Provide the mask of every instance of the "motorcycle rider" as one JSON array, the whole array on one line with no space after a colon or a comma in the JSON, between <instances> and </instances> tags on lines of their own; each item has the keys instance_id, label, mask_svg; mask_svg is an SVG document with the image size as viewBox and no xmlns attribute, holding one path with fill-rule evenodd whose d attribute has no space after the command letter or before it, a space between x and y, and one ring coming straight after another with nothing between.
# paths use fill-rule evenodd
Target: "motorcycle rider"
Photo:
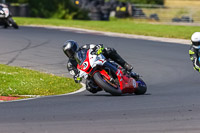
<instances>
[{"instance_id":1,"label":"motorcycle rider","mask_svg":"<svg viewBox=\"0 0 200 133\"><path fill-rule=\"evenodd\" d=\"M74 80L77 84L78 83L82 80L81 79L79 76L79 72L77 68L78 61L77 57L77 53L84 49L89 50L87 49L92 49L94 53L98 55L98 54L102 54L108 59L110 59L117 63L121 66L127 71L130 72L132 71L133 67L124 60L117 52L114 48L106 47L104 48L103 44L86 44L80 47L79 48L78 43L72 40L69 40L65 42L63 47L63 51L69 59L68 63L67 64L67 68L70 73L70 74L74 76ZM86 80L86 89L91 92L94 93L95 93L102 90L102 89L95 85L95 83L91 81ZM140 76L133 72L131 73L133 77L137 78Z\"/></svg>"},{"instance_id":2,"label":"motorcycle rider","mask_svg":"<svg viewBox=\"0 0 200 133\"><path fill-rule=\"evenodd\" d=\"M200 50L199 52L200 48L200 32L196 32L191 36L191 40L192 44L189 50L189 52L190 58L193 63L193 67L196 71L200 72L200 65L199 61L200 63L200 57L199 59L200 55Z\"/></svg>"}]
</instances>

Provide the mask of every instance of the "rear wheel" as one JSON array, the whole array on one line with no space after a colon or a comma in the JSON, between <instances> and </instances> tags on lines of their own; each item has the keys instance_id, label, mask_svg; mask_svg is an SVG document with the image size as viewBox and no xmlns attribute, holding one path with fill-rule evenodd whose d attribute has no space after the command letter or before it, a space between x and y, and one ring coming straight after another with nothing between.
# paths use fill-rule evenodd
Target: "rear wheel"
<instances>
[{"instance_id":1,"label":"rear wheel","mask_svg":"<svg viewBox=\"0 0 200 133\"><path fill-rule=\"evenodd\" d=\"M147 89L147 87L144 81L140 78L136 81L138 84L138 89L137 87L134 93L137 95L142 95L146 93Z\"/></svg>"},{"instance_id":2,"label":"rear wheel","mask_svg":"<svg viewBox=\"0 0 200 133\"><path fill-rule=\"evenodd\" d=\"M117 85L110 82L106 79L98 72L96 72L93 76L94 80L98 86L105 90L107 92L113 95L118 96L122 94L122 91L121 90Z\"/></svg>"}]
</instances>

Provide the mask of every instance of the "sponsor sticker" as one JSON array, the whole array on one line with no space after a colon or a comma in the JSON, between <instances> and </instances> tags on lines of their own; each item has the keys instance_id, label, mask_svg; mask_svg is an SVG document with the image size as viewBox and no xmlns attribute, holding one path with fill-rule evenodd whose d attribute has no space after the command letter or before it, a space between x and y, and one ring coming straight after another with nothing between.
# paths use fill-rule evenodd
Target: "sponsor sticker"
<instances>
[{"instance_id":1,"label":"sponsor sticker","mask_svg":"<svg viewBox=\"0 0 200 133\"><path fill-rule=\"evenodd\" d=\"M88 66L88 62L84 62L83 65L83 70L85 70Z\"/></svg>"},{"instance_id":2,"label":"sponsor sticker","mask_svg":"<svg viewBox=\"0 0 200 133\"><path fill-rule=\"evenodd\" d=\"M136 88L137 88L137 84L136 80L133 80L133 87Z\"/></svg>"}]
</instances>

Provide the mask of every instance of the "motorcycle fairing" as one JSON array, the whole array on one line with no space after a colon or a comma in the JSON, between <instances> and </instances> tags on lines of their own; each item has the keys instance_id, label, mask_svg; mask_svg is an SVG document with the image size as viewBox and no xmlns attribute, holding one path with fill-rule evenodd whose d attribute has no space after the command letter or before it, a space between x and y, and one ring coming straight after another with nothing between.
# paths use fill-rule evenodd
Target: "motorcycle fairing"
<instances>
[{"instance_id":1,"label":"motorcycle fairing","mask_svg":"<svg viewBox=\"0 0 200 133\"><path fill-rule=\"evenodd\" d=\"M8 10L7 6L0 5L0 18L7 18L9 15L9 8Z\"/></svg>"},{"instance_id":2,"label":"motorcycle fairing","mask_svg":"<svg viewBox=\"0 0 200 133\"><path fill-rule=\"evenodd\" d=\"M124 73L119 69L118 70L116 73L117 76L120 84L120 88L122 91L122 93L133 93L138 86L138 84L135 79L131 78L126 75L122 74Z\"/></svg>"},{"instance_id":3,"label":"motorcycle fairing","mask_svg":"<svg viewBox=\"0 0 200 133\"><path fill-rule=\"evenodd\" d=\"M79 60L83 60L79 65L78 63L77 67L80 72L79 76L82 77L87 78L89 73L93 70L91 69L97 66L97 65L101 66L106 62L106 58L102 55L101 54L99 55L91 54L92 51L91 50L92 49L87 50L87 52L79 52L81 53L77 55L80 57L76 57L81 59ZM80 55L82 54L87 54L85 55Z\"/></svg>"}]
</instances>

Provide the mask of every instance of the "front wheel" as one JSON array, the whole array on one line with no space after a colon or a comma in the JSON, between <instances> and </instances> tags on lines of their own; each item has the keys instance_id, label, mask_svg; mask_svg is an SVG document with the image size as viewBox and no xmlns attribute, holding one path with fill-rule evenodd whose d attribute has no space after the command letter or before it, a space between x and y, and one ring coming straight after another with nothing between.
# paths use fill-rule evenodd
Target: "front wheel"
<instances>
[{"instance_id":1,"label":"front wheel","mask_svg":"<svg viewBox=\"0 0 200 133\"><path fill-rule=\"evenodd\" d=\"M18 29L19 27L15 22L12 24L13 28Z\"/></svg>"},{"instance_id":2,"label":"front wheel","mask_svg":"<svg viewBox=\"0 0 200 133\"><path fill-rule=\"evenodd\" d=\"M99 72L96 72L93 76L94 80L98 86L107 92L111 94L116 96L120 96L122 93L121 89L118 87L116 86L118 85L113 85L113 84L108 82Z\"/></svg>"},{"instance_id":3,"label":"front wheel","mask_svg":"<svg viewBox=\"0 0 200 133\"><path fill-rule=\"evenodd\" d=\"M8 19L9 23L11 23L13 28L18 29L19 27L15 21L10 17Z\"/></svg>"}]
</instances>

